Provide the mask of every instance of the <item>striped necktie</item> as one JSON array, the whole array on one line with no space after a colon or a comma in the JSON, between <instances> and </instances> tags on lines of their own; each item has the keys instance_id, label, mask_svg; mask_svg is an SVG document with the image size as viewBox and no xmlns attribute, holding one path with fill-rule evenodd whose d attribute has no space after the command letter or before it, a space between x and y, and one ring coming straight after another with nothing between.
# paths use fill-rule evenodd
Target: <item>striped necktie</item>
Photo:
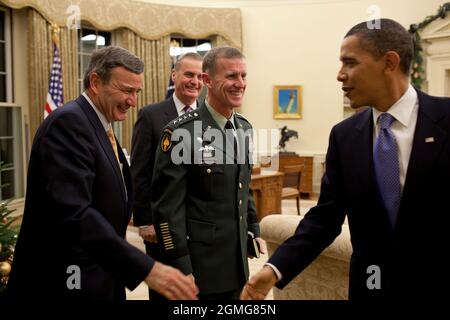
<instances>
[{"instance_id":1,"label":"striped necktie","mask_svg":"<svg viewBox=\"0 0 450 320\"><path fill-rule=\"evenodd\" d=\"M186 105L183 109L184 113L187 113L193 111L193 109L188 105Z\"/></svg>"}]
</instances>

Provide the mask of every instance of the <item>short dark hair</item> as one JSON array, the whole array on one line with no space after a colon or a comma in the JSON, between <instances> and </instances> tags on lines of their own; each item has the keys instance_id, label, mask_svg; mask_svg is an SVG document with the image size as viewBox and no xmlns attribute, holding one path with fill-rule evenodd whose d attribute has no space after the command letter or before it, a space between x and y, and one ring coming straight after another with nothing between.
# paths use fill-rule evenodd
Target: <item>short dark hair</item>
<instances>
[{"instance_id":1,"label":"short dark hair","mask_svg":"<svg viewBox=\"0 0 450 320\"><path fill-rule=\"evenodd\" d=\"M116 67L123 67L129 71L140 75L144 70L144 62L126 49L116 46L108 46L97 50L92 53L88 68L85 72L83 82L85 90L90 87L90 76L93 72L97 73L102 81L106 83L110 80L111 70Z\"/></svg>"},{"instance_id":2,"label":"short dark hair","mask_svg":"<svg viewBox=\"0 0 450 320\"><path fill-rule=\"evenodd\" d=\"M395 51L400 57L400 69L404 74L409 75L414 50L412 37L404 27L394 20L382 18L384 19L379 19L380 27L378 28L370 22L361 22L350 29L347 33L344 38L354 35L358 37L362 49L372 54L376 58L380 58L389 51Z\"/></svg>"},{"instance_id":3,"label":"short dark hair","mask_svg":"<svg viewBox=\"0 0 450 320\"><path fill-rule=\"evenodd\" d=\"M239 59L245 59L245 56L241 52L241 51L236 48L228 46L224 46L218 47L213 48L207 53L203 59L203 64L202 66L203 72L206 72L214 76L216 69L216 64L217 60L221 58L230 59L238 58Z\"/></svg>"},{"instance_id":4,"label":"short dark hair","mask_svg":"<svg viewBox=\"0 0 450 320\"><path fill-rule=\"evenodd\" d=\"M180 69L181 63L184 59L190 59L200 61L204 60L203 59L203 57L199 54L195 52L190 52L182 55L177 59L174 65L174 70L178 71Z\"/></svg>"}]
</instances>

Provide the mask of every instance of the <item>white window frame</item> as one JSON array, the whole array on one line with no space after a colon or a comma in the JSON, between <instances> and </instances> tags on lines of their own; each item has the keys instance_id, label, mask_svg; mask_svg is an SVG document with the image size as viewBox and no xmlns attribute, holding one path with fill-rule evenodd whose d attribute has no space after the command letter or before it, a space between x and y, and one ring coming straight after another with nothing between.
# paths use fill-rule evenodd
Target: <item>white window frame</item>
<instances>
[{"instance_id":1,"label":"white window frame","mask_svg":"<svg viewBox=\"0 0 450 320\"><path fill-rule=\"evenodd\" d=\"M14 170L14 195L13 200L9 206L12 209L17 209L17 211L13 213L13 217L22 213L23 209L25 190L25 174L26 170L25 159L25 145L24 140L25 134L23 114L22 106L14 103L13 77L12 30L12 11L8 8L0 6L0 9L4 14L5 19L4 24L5 40L1 40L5 45L6 86L6 101L0 101L0 107L5 108L11 108L15 109L12 120L14 129L11 136L5 136L0 138L13 140L13 152L12 157L13 159L12 168L7 170ZM2 201L7 199L1 199Z\"/></svg>"},{"instance_id":2,"label":"white window frame","mask_svg":"<svg viewBox=\"0 0 450 320\"><path fill-rule=\"evenodd\" d=\"M78 87L80 95L83 91L84 84L83 86L84 70L83 61L82 57L91 55L91 52L85 52L83 51L82 40L82 34L83 30L90 30L95 32L96 37L98 37L100 32L101 33L109 33L110 37L110 44L112 44L113 40L112 36L112 32L99 30L94 27L88 26L84 26L82 25L79 31L78 42L78 63L80 67L79 69L78 76ZM96 42L95 50L99 48Z\"/></svg>"},{"instance_id":3,"label":"white window frame","mask_svg":"<svg viewBox=\"0 0 450 320\"><path fill-rule=\"evenodd\" d=\"M5 40L0 40L0 42L5 43L5 61L6 69L5 74L6 72L6 101L0 101L3 102L9 103L13 102L12 77L12 52L11 47L12 49L11 42L11 10L7 8L0 6L0 11L4 12L5 20L4 30L5 34Z\"/></svg>"}]
</instances>

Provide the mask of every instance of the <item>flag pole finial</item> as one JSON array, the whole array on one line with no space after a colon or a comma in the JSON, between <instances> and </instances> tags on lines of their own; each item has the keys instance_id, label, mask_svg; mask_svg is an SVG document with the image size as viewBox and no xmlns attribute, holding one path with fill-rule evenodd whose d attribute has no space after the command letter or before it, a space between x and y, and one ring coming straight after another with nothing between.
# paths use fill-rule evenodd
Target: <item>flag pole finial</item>
<instances>
[{"instance_id":1,"label":"flag pole finial","mask_svg":"<svg viewBox=\"0 0 450 320\"><path fill-rule=\"evenodd\" d=\"M59 46L59 36L60 28L56 23L52 23L51 25L52 33L52 39L55 44Z\"/></svg>"},{"instance_id":2,"label":"flag pole finial","mask_svg":"<svg viewBox=\"0 0 450 320\"><path fill-rule=\"evenodd\" d=\"M51 26L52 40L53 44L51 50L52 48L53 55L50 73L49 85L48 90L47 97L44 109L44 118L46 118L50 113L58 108L63 106L64 102L63 91L62 74L62 70L61 59L59 51L59 38L58 36L60 29L58 25L52 22Z\"/></svg>"}]
</instances>

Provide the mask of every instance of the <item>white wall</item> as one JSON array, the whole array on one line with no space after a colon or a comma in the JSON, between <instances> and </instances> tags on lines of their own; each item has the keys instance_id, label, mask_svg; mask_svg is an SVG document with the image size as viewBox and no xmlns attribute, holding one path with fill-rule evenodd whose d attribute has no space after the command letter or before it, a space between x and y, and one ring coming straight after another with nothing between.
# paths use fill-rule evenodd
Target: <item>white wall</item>
<instances>
[{"instance_id":1,"label":"white wall","mask_svg":"<svg viewBox=\"0 0 450 320\"><path fill-rule=\"evenodd\" d=\"M445 1L398 0L394 1L340 1L317 4L292 5L268 7L242 7L244 50L248 60L249 81L243 113L252 121L255 127L279 127L285 124L299 132L299 139L288 143L289 148L302 154L314 154L326 152L329 132L332 126L343 119L342 95L336 75L340 65L338 58L341 40L350 27L357 23L368 19L367 9L371 4L379 5L382 17L393 18L407 27L412 23L421 22L427 15L436 14L438 7ZM272 87L276 84L299 84L303 86L303 120L273 120L271 116L272 112Z\"/></svg>"},{"instance_id":2,"label":"white wall","mask_svg":"<svg viewBox=\"0 0 450 320\"><path fill-rule=\"evenodd\" d=\"M341 40L350 27L359 22L367 20L372 16L366 10L372 5L376 5L380 8L382 17L395 19L407 28L413 23L420 23L427 15L435 15L439 6L447 2L440 0L352 0L333 0L265 1L261 0L229 1L199 0L195 1L165 0L150 0L146 2L204 7L240 7L242 14L244 52L247 58L248 72L248 85L242 113L251 121L256 128L279 128L284 125L299 131L299 139L288 142L287 149L306 155L322 154L326 152L329 131L333 125L343 119L343 98L336 75L340 65L338 58ZM273 120L273 85L296 84L303 86L303 120Z\"/></svg>"}]
</instances>

